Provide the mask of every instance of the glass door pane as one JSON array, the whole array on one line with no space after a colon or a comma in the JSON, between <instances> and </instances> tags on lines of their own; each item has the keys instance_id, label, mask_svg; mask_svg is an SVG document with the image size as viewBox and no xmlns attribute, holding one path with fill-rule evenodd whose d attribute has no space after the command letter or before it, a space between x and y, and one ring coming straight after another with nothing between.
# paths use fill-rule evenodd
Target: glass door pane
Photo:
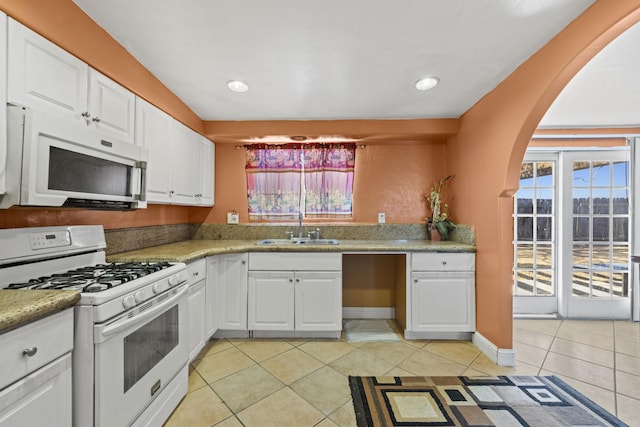
<instances>
[{"instance_id":1,"label":"glass door pane","mask_svg":"<svg viewBox=\"0 0 640 427\"><path fill-rule=\"evenodd\" d=\"M554 159L528 158L522 163L520 178L520 188L514 198L514 314L543 314L557 312L555 261L555 212L556 208L555 193L555 170L556 164Z\"/></svg>"},{"instance_id":2,"label":"glass door pane","mask_svg":"<svg viewBox=\"0 0 640 427\"><path fill-rule=\"evenodd\" d=\"M567 313L568 317L617 318L629 318L629 290L628 286L629 268L629 165L627 152L617 151L605 152L565 153L565 174L569 179L567 191L570 196L569 203L570 209L566 210L565 222L571 225L571 229L567 234L570 251L565 253L571 261L565 264L572 267L563 277L567 277Z\"/></svg>"}]
</instances>

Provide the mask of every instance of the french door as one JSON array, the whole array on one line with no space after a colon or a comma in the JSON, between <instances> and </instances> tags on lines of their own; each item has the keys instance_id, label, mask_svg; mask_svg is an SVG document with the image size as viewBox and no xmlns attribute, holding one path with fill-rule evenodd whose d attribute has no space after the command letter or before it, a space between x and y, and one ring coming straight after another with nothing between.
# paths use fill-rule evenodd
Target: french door
<instances>
[{"instance_id":1,"label":"french door","mask_svg":"<svg viewBox=\"0 0 640 427\"><path fill-rule=\"evenodd\" d=\"M630 288L630 189L629 150L599 150L528 153L522 165L520 187L515 197L514 218L514 314L558 314L563 317L584 318L613 318L628 319L631 313Z\"/></svg>"}]
</instances>

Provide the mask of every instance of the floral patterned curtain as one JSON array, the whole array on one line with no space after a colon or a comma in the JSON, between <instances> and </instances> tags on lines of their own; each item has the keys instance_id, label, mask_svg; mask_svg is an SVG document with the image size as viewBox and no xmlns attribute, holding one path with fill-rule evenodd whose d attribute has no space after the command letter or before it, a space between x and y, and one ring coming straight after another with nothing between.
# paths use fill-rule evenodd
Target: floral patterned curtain
<instances>
[{"instance_id":1,"label":"floral patterned curtain","mask_svg":"<svg viewBox=\"0 0 640 427\"><path fill-rule=\"evenodd\" d=\"M245 146L249 212L251 219L296 219L301 211L307 216L320 217L338 216L343 218L352 214L352 194L356 144L290 144L276 145L254 144Z\"/></svg>"}]
</instances>

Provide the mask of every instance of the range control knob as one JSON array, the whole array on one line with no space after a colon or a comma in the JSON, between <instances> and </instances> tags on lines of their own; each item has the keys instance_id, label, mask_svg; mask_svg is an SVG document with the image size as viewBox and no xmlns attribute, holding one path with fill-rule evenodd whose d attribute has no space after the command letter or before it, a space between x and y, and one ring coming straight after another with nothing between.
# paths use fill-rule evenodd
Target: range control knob
<instances>
[{"instance_id":1,"label":"range control knob","mask_svg":"<svg viewBox=\"0 0 640 427\"><path fill-rule=\"evenodd\" d=\"M180 283L179 278L177 274L176 274L169 277L168 282L170 286L175 286L179 284Z\"/></svg>"},{"instance_id":2,"label":"range control knob","mask_svg":"<svg viewBox=\"0 0 640 427\"><path fill-rule=\"evenodd\" d=\"M161 293L164 289L163 282L158 282L154 284L152 288L154 293L156 294Z\"/></svg>"},{"instance_id":3,"label":"range control knob","mask_svg":"<svg viewBox=\"0 0 640 427\"><path fill-rule=\"evenodd\" d=\"M134 296L130 295L128 295L124 297L122 303L123 307L126 309L130 308L136 305L136 302Z\"/></svg>"},{"instance_id":4,"label":"range control knob","mask_svg":"<svg viewBox=\"0 0 640 427\"><path fill-rule=\"evenodd\" d=\"M136 302L139 303L143 302L146 298L145 292L142 290L138 290L140 291L135 292L134 297Z\"/></svg>"}]
</instances>

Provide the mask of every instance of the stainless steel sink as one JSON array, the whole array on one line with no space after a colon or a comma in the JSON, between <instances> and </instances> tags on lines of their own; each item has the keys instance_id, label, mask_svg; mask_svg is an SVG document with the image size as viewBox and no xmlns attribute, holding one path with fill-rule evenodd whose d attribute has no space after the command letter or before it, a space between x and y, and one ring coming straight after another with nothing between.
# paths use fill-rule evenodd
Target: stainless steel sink
<instances>
[{"instance_id":1,"label":"stainless steel sink","mask_svg":"<svg viewBox=\"0 0 640 427\"><path fill-rule=\"evenodd\" d=\"M265 239L257 242L256 245L299 245L303 244L308 245L335 245L339 244L338 240L334 239L320 239L298 238L292 239Z\"/></svg>"}]
</instances>

